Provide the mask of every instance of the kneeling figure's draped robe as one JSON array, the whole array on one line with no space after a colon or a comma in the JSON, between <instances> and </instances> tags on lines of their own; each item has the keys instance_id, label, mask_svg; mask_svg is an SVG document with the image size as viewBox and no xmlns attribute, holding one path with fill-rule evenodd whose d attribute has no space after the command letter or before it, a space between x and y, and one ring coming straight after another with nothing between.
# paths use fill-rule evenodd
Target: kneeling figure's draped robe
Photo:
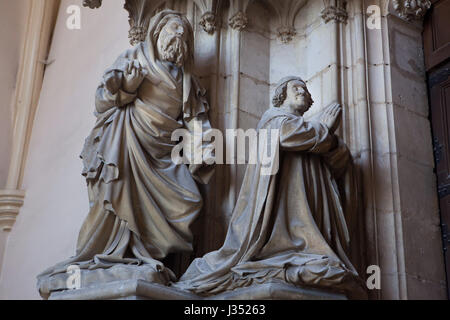
<instances>
[{"instance_id":1,"label":"kneeling figure's draped robe","mask_svg":"<svg viewBox=\"0 0 450 320\"><path fill-rule=\"evenodd\" d=\"M302 117L272 107L263 116L259 124L258 129L274 129L279 129L279 139L269 143L276 143L274 150L279 152L279 171L272 175L263 174L264 165L260 162L248 165L239 196L230 223L225 242L221 248L193 261L178 283L172 284L176 287L189 290L201 295L211 295L267 281L283 281L295 285L325 287L345 290L349 283L360 283L358 275L348 257L350 249L350 237L356 231L355 218L355 208L358 196L353 183L348 184L344 190L338 187L337 178L354 183L352 175L353 168L351 155L344 143L336 138L324 125L317 122L308 122Z\"/></svg>"}]
</instances>

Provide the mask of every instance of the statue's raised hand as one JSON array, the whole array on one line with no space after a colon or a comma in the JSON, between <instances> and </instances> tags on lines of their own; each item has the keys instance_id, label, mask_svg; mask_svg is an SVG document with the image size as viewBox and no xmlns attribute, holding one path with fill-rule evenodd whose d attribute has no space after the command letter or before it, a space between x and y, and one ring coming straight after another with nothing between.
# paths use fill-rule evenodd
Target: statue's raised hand
<instances>
[{"instance_id":1,"label":"statue's raised hand","mask_svg":"<svg viewBox=\"0 0 450 320\"><path fill-rule=\"evenodd\" d=\"M333 103L325 109L320 118L320 121L329 128L330 132L334 133L340 125L341 119L342 109L339 103Z\"/></svg>"},{"instance_id":2,"label":"statue's raised hand","mask_svg":"<svg viewBox=\"0 0 450 320\"><path fill-rule=\"evenodd\" d=\"M116 94L122 86L122 82L123 76L122 72L121 72L117 70L114 70L109 72L104 75L104 80L106 89L112 94Z\"/></svg>"},{"instance_id":3,"label":"statue's raised hand","mask_svg":"<svg viewBox=\"0 0 450 320\"><path fill-rule=\"evenodd\" d=\"M131 93L135 93L143 81L147 74L147 70L143 69L139 61L137 60L130 60L124 71L123 88L125 92Z\"/></svg>"}]
</instances>

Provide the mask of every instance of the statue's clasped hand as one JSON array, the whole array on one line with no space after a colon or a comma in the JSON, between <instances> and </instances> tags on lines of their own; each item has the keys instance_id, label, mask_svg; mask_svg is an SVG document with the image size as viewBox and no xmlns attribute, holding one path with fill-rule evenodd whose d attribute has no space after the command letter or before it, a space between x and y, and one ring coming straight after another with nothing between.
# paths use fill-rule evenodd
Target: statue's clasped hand
<instances>
[{"instance_id":1,"label":"statue's clasped hand","mask_svg":"<svg viewBox=\"0 0 450 320\"><path fill-rule=\"evenodd\" d=\"M335 132L338 128L341 122L342 107L338 103L334 103L332 104L326 108L320 116L319 121L323 124L328 128L330 132L334 134Z\"/></svg>"},{"instance_id":2,"label":"statue's clasped hand","mask_svg":"<svg viewBox=\"0 0 450 320\"><path fill-rule=\"evenodd\" d=\"M142 66L138 60L130 60L123 71L124 76L123 81L123 90L129 93L135 93L138 89L141 84L148 73L146 69L142 68Z\"/></svg>"}]
</instances>

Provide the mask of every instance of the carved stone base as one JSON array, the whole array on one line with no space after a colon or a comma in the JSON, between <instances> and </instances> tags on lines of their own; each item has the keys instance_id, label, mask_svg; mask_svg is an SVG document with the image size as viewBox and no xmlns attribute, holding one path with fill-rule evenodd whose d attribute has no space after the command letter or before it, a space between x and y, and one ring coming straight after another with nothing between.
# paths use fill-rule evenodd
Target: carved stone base
<instances>
[{"instance_id":1,"label":"carved stone base","mask_svg":"<svg viewBox=\"0 0 450 320\"><path fill-rule=\"evenodd\" d=\"M69 290L52 293L49 299L52 300L348 300L344 294L327 292L323 290L308 288L301 288L278 282L271 282L238 289L228 292L206 298L198 296L189 292L141 280L129 280L125 281L117 281L77 290Z\"/></svg>"},{"instance_id":2,"label":"carved stone base","mask_svg":"<svg viewBox=\"0 0 450 320\"><path fill-rule=\"evenodd\" d=\"M4 231L11 231L12 228L15 222L20 209L22 207L25 195L25 192L21 190L7 189L0 189L0 229Z\"/></svg>"},{"instance_id":3,"label":"carved stone base","mask_svg":"<svg viewBox=\"0 0 450 320\"><path fill-rule=\"evenodd\" d=\"M55 292L50 295L49 300L197 300L201 298L189 292L179 290L162 285L149 282L142 280L127 280L125 281L116 281L104 284L99 284L98 286L94 287L83 288L78 290L67 290L59 292Z\"/></svg>"}]
</instances>

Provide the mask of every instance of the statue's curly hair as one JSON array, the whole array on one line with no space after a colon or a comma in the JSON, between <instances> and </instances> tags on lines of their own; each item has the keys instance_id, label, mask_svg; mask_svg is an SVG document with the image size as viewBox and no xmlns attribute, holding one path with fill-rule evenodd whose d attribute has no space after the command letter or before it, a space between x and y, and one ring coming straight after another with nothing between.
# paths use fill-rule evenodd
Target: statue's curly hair
<instances>
[{"instance_id":1,"label":"statue's curly hair","mask_svg":"<svg viewBox=\"0 0 450 320\"><path fill-rule=\"evenodd\" d=\"M314 102L309 91L308 90L305 82L302 78L294 76L283 77L278 83L272 100L273 107L279 107L283 104L286 99L287 95L287 87L289 82L297 80L305 84L306 93L307 101L311 106Z\"/></svg>"}]
</instances>

